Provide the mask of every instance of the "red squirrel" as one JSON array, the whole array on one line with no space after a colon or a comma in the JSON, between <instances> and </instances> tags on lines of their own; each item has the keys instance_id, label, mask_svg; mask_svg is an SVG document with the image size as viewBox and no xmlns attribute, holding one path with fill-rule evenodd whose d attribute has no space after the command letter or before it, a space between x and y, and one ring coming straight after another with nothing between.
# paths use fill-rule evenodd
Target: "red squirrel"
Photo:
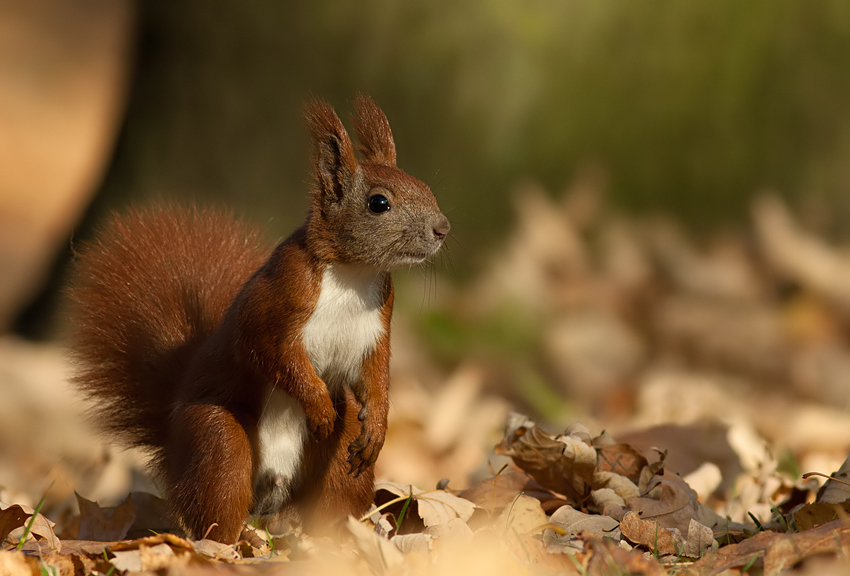
<instances>
[{"instance_id":1,"label":"red squirrel","mask_svg":"<svg viewBox=\"0 0 850 576\"><path fill-rule=\"evenodd\" d=\"M308 103L305 115L313 143L314 182L306 222L268 254L256 231L222 211L169 207L149 208L114 217L98 237L78 252L76 281L70 292L78 310L73 352L79 366L74 381L93 401L96 418L114 438L151 451L153 468L176 518L192 537L235 543L248 516L294 513L309 526L366 511L373 500L374 466L387 429L390 321L393 305L392 269L421 263L438 251L451 227L427 185L397 168L395 145L387 117L371 99L362 95L356 102L359 162L349 136L333 109L321 100Z\"/></svg>"}]
</instances>

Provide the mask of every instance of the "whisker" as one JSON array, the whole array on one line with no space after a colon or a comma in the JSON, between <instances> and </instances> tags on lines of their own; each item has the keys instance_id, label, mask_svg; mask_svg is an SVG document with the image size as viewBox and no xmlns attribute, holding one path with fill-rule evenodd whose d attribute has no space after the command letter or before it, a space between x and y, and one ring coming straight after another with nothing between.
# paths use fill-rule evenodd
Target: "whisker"
<instances>
[{"instance_id":1,"label":"whisker","mask_svg":"<svg viewBox=\"0 0 850 576\"><path fill-rule=\"evenodd\" d=\"M443 257L445 258L453 278L457 279L457 273L454 267L452 256L450 251L449 246L445 246L441 253L441 258Z\"/></svg>"},{"instance_id":2,"label":"whisker","mask_svg":"<svg viewBox=\"0 0 850 576\"><path fill-rule=\"evenodd\" d=\"M437 304L438 300L437 299L437 268L432 261L430 264L431 275L433 287L433 291L434 297L433 304Z\"/></svg>"},{"instance_id":3,"label":"whisker","mask_svg":"<svg viewBox=\"0 0 850 576\"><path fill-rule=\"evenodd\" d=\"M423 273L422 296L420 303L419 316L422 316L423 312L425 308L427 291L427 278ZM421 273L423 272L421 263L417 267Z\"/></svg>"}]
</instances>

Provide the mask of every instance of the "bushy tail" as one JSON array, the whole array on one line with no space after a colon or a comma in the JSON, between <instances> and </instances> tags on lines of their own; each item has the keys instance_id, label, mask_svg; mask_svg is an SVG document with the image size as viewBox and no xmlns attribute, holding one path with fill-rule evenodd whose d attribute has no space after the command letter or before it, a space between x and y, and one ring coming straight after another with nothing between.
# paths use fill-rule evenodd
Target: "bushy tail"
<instances>
[{"instance_id":1,"label":"bushy tail","mask_svg":"<svg viewBox=\"0 0 850 576\"><path fill-rule=\"evenodd\" d=\"M197 347L215 330L241 286L262 264L269 251L258 232L224 211L166 206L132 210L126 215L114 215L95 240L82 247L77 256L75 281L69 293L76 304L76 315L72 327L72 354L78 366L73 382L92 399L98 425L128 444L156 449L163 446L168 417L176 387Z\"/></svg>"}]
</instances>

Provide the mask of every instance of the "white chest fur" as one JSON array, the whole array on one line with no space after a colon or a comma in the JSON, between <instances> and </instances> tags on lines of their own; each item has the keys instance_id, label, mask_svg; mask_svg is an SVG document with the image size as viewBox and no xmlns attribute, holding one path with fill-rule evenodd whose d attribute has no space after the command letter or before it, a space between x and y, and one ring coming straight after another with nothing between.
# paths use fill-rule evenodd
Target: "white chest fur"
<instances>
[{"instance_id":1,"label":"white chest fur","mask_svg":"<svg viewBox=\"0 0 850 576\"><path fill-rule=\"evenodd\" d=\"M305 326L302 335L304 345L313 366L319 376L332 388L354 383L359 379L361 364L366 355L373 350L383 330L380 311L383 275L373 270L359 266L338 264L329 266L324 273L316 309Z\"/></svg>"},{"instance_id":2,"label":"white chest fur","mask_svg":"<svg viewBox=\"0 0 850 576\"><path fill-rule=\"evenodd\" d=\"M302 331L302 340L311 362L319 377L325 381L332 393L340 387L357 383L363 359L376 345L383 331L380 312L383 277L374 271L360 267L341 265L332 265L325 269L316 308ZM258 483L262 477L272 478L275 493L257 494L258 498L276 506L287 499L292 482L297 474L307 436L304 409L284 391L274 390L266 403L258 425L260 454Z\"/></svg>"}]
</instances>

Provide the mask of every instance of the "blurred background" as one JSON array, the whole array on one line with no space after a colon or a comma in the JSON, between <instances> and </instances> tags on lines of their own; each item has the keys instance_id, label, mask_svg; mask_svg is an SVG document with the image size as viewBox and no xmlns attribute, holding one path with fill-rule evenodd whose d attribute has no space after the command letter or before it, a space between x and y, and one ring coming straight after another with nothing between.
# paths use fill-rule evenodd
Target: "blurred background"
<instances>
[{"instance_id":1,"label":"blurred background","mask_svg":"<svg viewBox=\"0 0 850 576\"><path fill-rule=\"evenodd\" d=\"M850 4L839 0L808 3L778 0L641 4L553 0L523 2L458 0L329 2L50 0L0 0L0 332L0 393L9 400L0 411L0 490L30 500L49 475L65 474L64 484L97 498L105 472L119 456L67 434L82 419L70 389L55 390L67 372L59 341L74 334L62 296L74 244L90 237L105 214L133 203L176 200L229 205L279 239L301 222L308 202L309 148L300 109L311 95L330 100L346 123L355 93L370 94L390 117L401 167L429 184L454 225L446 251L430 268L397 274L399 302L395 319L393 428L378 468L394 481L430 483L444 476L464 480L487 466L487 449L497 440L507 409L519 409L558 428L575 419L621 432L661 424L696 426L707 452L682 465L696 467L712 457L731 483L729 429L770 446L771 460L791 474L805 465L827 472L850 448L850 259L845 248L850 240ZM113 470L121 490L140 481L134 464Z\"/></svg>"}]
</instances>

